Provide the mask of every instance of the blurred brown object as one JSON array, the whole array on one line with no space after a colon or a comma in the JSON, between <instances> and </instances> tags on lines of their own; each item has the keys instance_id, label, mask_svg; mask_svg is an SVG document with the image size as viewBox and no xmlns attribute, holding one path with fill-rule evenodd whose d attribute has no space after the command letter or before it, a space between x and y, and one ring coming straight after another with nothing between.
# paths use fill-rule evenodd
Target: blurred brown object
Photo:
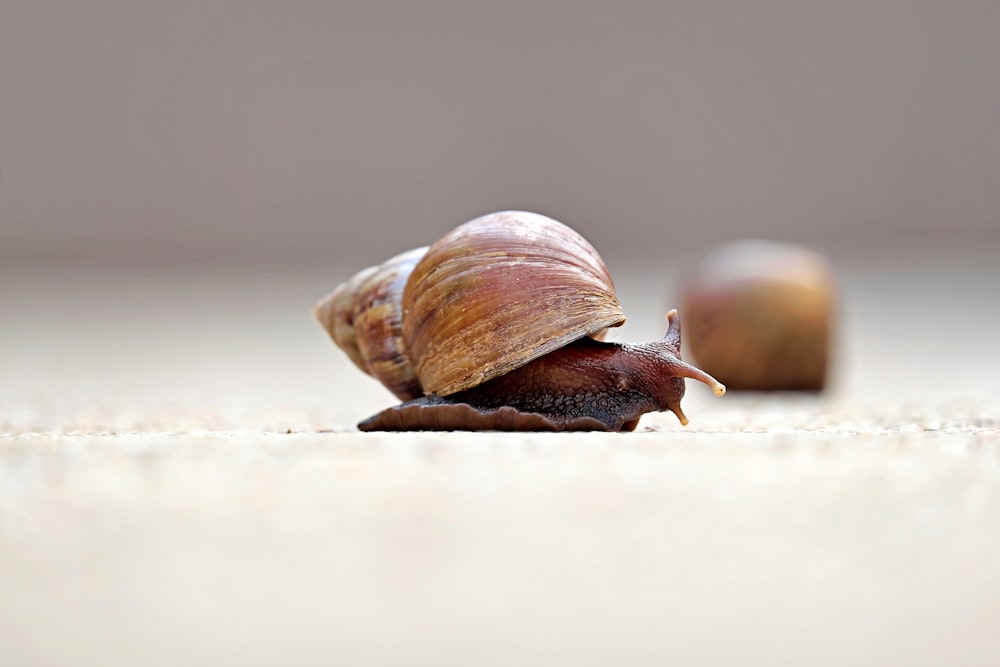
<instances>
[{"instance_id":1,"label":"blurred brown object","mask_svg":"<svg viewBox=\"0 0 1000 667\"><path fill-rule=\"evenodd\" d=\"M739 240L716 247L706 254L682 280L682 312L687 344L697 364L734 390L822 390L827 379L832 333L832 312L835 306L835 285L829 263L821 254L801 246L764 240Z\"/></svg>"}]
</instances>

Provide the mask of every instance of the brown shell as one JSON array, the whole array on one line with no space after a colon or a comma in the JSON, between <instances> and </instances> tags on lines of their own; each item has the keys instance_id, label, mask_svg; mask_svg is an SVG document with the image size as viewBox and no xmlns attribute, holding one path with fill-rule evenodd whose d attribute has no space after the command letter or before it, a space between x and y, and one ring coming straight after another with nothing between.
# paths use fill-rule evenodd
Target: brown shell
<instances>
[{"instance_id":1,"label":"brown shell","mask_svg":"<svg viewBox=\"0 0 1000 667\"><path fill-rule=\"evenodd\" d=\"M744 239L717 245L688 270L682 285L682 296L689 336L689 351L704 370L724 379L731 389L742 390L820 391L826 386L835 331L834 325L837 297L836 281L829 261L817 251L796 244L754 239Z\"/></svg>"},{"instance_id":2,"label":"brown shell","mask_svg":"<svg viewBox=\"0 0 1000 667\"><path fill-rule=\"evenodd\" d=\"M361 284L377 270L378 266L370 266L358 272L348 280L341 283L328 295L319 301L312 309L313 316L358 368L370 374L368 367L359 349L354 324L354 307L355 297Z\"/></svg>"},{"instance_id":3,"label":"brown shell","mask_svg":"<svg viewBox=\"0 0 1000 667\"><path fill-rule=\"evenodd\" d=\"M412 272L403 294L403 336L423 389L443 396L467 389L506 373L582 337L622 323L626 320L615 294L613 282L604 263L593 246L572 229L546 216L518 210L488 214L458 227L431 246Z\"/></svg>"},{"instance_id":4,"label":"brown shell","mask_svg":"<svg viewBox=\"0 0 1000 667\"><path fill-rule=\"evenodd\" d=\"M402 293L408 277L414 266L427 250L426 246L401 253L387 260L380 265L363 270L337 288L329 297L318 304L314 310L316 317L337 343L361 369L377 379L402 401L422 396L423 392L406 352L402 336Z\"/></svg>"}]
</instances>

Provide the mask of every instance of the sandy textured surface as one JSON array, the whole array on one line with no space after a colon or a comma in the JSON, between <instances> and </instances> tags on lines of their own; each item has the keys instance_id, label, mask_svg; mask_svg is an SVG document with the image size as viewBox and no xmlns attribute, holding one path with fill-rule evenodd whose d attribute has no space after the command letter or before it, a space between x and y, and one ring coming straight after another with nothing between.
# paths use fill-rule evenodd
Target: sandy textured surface
<instances>
[{"instance_id":1,"label":"sandy textured surface","mask_svg":"<svg viewBox=\"0 0 1000 667\"><path fill-rule=\"evenodd\" d=\"M0 369L0 665L263 665L267 664L564 665L992 665L1000 663L1000 360L995 350L998 275L986 269L845 272L842 328L834 386L824 397L710 395L705 387L689 386L686 430L666 415L646 417L635 434L359 434L352 423L389 403L389 395L350 367L308 318L310 302L331 286L328 276L77 276L22 273L4 276ZM621 338L657 336L666 293L626 279L618 279L626 312L634 316Z\"/></svg>"}]
</instances>

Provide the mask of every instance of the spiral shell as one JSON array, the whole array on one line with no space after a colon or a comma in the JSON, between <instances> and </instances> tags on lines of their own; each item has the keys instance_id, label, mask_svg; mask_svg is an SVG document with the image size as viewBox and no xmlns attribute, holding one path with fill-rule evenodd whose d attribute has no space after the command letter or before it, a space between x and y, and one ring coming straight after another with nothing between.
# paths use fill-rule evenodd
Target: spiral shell
<instances>
[{"instance_id":1,"label":"spiral shell","mask_svg":"<svg viewBox=\"0 0 1000 667\"><path fill-rule=\"evenodd\" d=\"M376 378L401 400L407 400L421 396L423 392L420 383L408 358L402 336L402 293L407 279L414 266L427 250L425 246L398 254L379 265L364 269L342 284L314 307L314 316L360 369Z\"/></svg>"},{"instance_id":2,"label":"spiral shell","mask_svg":"<svg viewBox=\"0 0 1000 667\"><path fill-rule=\"evenodd\" d=\"M488 214L459 226L431 246L401 253L379 266L363 270L335 290L314 309L315 317L362 370L376 377L403 401L431 392L443 396L467 389L505 374L586 335L599 338L603 330L625 322L608 269L592 245L571 228L545 216L520 210Z\"/></svg>"}]
</instances>

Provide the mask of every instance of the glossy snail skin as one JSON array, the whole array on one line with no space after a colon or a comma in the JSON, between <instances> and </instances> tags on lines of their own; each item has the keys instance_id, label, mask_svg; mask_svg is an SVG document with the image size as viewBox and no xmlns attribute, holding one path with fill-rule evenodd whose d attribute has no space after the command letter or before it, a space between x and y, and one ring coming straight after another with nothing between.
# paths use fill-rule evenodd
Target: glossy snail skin
<instances>
[{"instance_id":1,"label":"glossy snail skin","mask_svg":"<svg viewBox=\"0 0 1000 667\"><path fill-rule=\"evenodd\" d=\"M685 426L688 420L679 406L685 391L684 377L689 377L709 384L717 395L723 395L725 388L710 377L679 359L680 321L675 310L668 314L669 328L664 340L638 344L607 343L584 337L497 378L467 390L444 397L433 394L385 410L359 424L360 430L450 430L633 431L643 413L671 410Z\"/></svg>"},{"instance_id":2,"label":"glossy snail skin","mask_svg":"<svg viewBox=\"0 0 1000 667\"><path fill-rule=\"evenodd\" d=\"M708 383L719 396L725 390L716 380L680 360L680 322L675 310L668 314L668 332L663 340L641 344L602 343L603 330L625 322L610 275L596 250L578 233L549 217L522 211L504 211L483 216L457 227L428 248L405 252L346 281L314 308L314 316L359 367L374 376L404 402L358 424L362 430L633 430L645 412L671 410L686 424L680 405L686 376Z\"/></svg>"}]
</instances>

